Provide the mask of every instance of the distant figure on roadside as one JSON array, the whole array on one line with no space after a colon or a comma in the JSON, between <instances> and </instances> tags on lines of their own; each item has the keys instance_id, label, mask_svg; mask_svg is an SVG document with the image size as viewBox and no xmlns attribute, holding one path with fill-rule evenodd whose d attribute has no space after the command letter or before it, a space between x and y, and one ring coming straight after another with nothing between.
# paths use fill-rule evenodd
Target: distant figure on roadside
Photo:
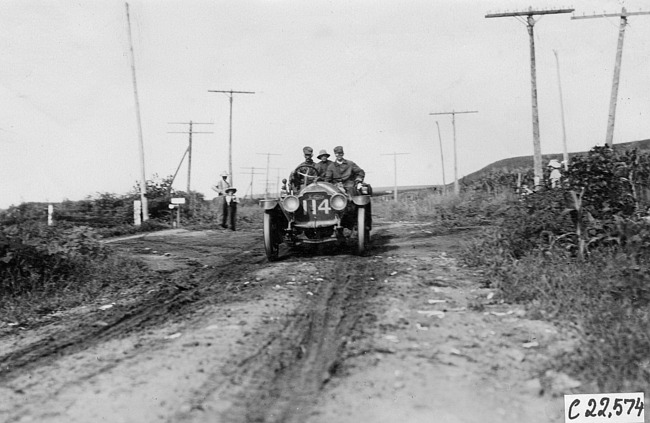
<instances>
[{"instance_id":1,"label":"distant figure on roadside","mask_svg":"<svg viewBox=\"0 0 650 423\"><path fill-rule=\"evenodd\" d=\"M549 161L548 167L550 168L550 174L549 178L552 188L556 188L559 185L561 177L562 176L560 171L561 165L559 161L555 159Z\"/></svg>"},{"instance_id":2,"label":"distant figure on roadside","mask_svg":"<svg viewBox=\"0 0 650 423\"><path fill-rule=\"evenodd\" d=\"M330 164L334 163L330 159L329 161L330 154L327 153L325 149L321 149L317 157L321 161L315 165L318 172L319 179L324 180L325 177Z\"/></svg>"},{"instance_id":3,"label":"distant figure on roadside","mask_svg":"<svg viewBox=\"0 0 650 423\"><path fill-rule=\"evenodd\" d=\"M226 226L226 221L228 214L228 205L226 201L226 192L232 185L227 181L228 173L224 171L221 174L222 179L215 185L212 188L218 195L217 201L221 203L221 205L217 204L217 208L221 208L221 219L222 223L221 225L224 229Z\"/></svg>"},{"instance_id":4,"label":"distant figure on roadside","mask_svg":"<svg viewBox=\"0 0 650 423\"><path fill-rule=\"evenodd\" d=\"M296 167L295 170L303 166L316 168L316 165L312 158L313 154L313 149L306 145L303 149L303 153L305 160ZM290 175L289 180L290 184L296 189L302 185L301 183L304 177L297 174L294 169ZM313 182L310 178L310 181L303 181L306 183Z\"/></svg>"},{"instance_id":5,"label":"distant figure on roadside","mask_svg":"<svg viewBox=\"0 0 650 423\"><path fill-rule=\"evenodd\" d=\"M336 146L334 149L336 160L329 165L325 177L325 182L328 182L342 186L350 195L357 195L361 187L365 177L365 172L355 163L353 161L344 159L344 151L342 146Z\"/></svg>"},{"instance_id":6,"label":"distant figure on roadside","mask_svg":"<svg viewBox=\"0 0 650 423\"><path fill-rule=\"evenodd\" d=\"M235 194L237 189L233 187L230 187L225 190L226 194L224 200L225 207L221 226L224 228L228 228L227 223L229 222L231 231L236 231L236 223L237 205L239 202L239 200Z\"/></svg>"}]
</instances>

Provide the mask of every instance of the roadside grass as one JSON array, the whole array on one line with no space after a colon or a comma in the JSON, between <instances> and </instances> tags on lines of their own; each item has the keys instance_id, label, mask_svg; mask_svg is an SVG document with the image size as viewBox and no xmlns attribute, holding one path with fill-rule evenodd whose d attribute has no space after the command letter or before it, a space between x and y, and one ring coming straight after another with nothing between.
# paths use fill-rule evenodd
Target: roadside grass
<instances>
[{"instance_id":1,"label":"roadside grass","mask_svg":"<svg viewBox=\"0 0 650 423\"><path fill-rule=\"evenodd\" d=\"M509 193L489 194L481 192L471 192L458 196L451 194L431 194L423 198L411 199L401 199L397 201L381 201L373 200L373 215L392 221L423 221L435 223L445 228L463 228L493 224L493 218L500 215L512 200L513 196Z\"/></svg>"},{"instance_id":2,"label":"roadside grass","mask_svg":"<svg viewBox=\"0 0 650 423\"><path fill-rule=\"evenodd\" d=\"M503 249L490 249L480 242L468 247L465 254L466 262L475 266L480 262L487 271L485 275L499 292L499 297L508 302L525 304L531 317L560 322L571 327L581 338L578 347L555 358L555 364L558 368L583 380L596 383L601 392L622 391L633 389L645 389L650 381L650 294L650 273L647 266L639 266L638 262L628 254L612 251L594 253L589 262L578 261L559 252L555 254L537 251L518 259L504 259Z\"/></svg>"},{"instance_id":3,"label":"roadside grass","mask_svg":"<svg viewBox=\"0 0 650 423\"><path fill-rule=\"evenodd\" d=\"M4 227L0 233L0 322L30 324L47 315L82 305L91 305L106 301L104 297L111 296L126 289L141 286L152 280L154 275L142 263L117 253L101 244L93 230L79 227L70 229L54 228L38 225L27 227Z\"/></svg>"},{"instance_id":4,"label":"roadside grass","mask_svg":"<svg viewBox=\"0 0 650 423\"><path fill-rule=\"evenodd\" d=\"M461 258L466 265L483 269L486 283L497 290L497 297L507 302L521 304L527 309L529 318L552 321L569 328L579 336L577 346L554 357L547 365L597 387L600 392L617 392L645 390L650 382L650 258L647 253L650 248L650 224L619 220L610 226L592 223L585 236L610 242L595 242L586 258L580 259L577 255L576 242L554 243L563 234L572 230L573 224L568 214L562 192L546 191L525 202L513 194L490 194L473 191L455 195L433 195L420 199L396 202L373 202L373 213L388 220L403 221L426 221L436 224L439 229L433 233L443 233L453 228L474 227L480 230L475 238L465 244Z\"/></svg>"},{"instance_id":5,"label":"roadside grass","mask_svg":"<svg viewBox=\"0 0 650 423\"><path fill-rule=\"evenodd\" d=\"M483 268L487 284L498 290L498 297L507 302L523 304L532 318L554 321L571 328L580 338L577 347L554 358L552 366L583 381L595 384L600 392L616 392L645 389L650 381L650 268L646 254L642 254L639 245L647 245L647 241L594 248L586 259L579 259L574 248L551 246L545 237L534 238L546 227L537 220L515 219L516 214L511 213L508 220L485 230L465 246L462 259L469 266Z\"/></svg>"}]
</instances>

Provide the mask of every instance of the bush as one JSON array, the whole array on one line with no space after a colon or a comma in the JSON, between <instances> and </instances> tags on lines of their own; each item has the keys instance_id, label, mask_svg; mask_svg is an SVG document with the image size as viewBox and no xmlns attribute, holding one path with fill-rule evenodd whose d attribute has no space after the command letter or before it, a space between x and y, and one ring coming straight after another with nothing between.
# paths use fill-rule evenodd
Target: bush
<instances>
[{"instance_id":1,"label":"bush","mask_svg":"<svg viewBox=\"0 0 650 423\"><path fill-rule=\"evenodd\" d=\"M574 157L560 188L541 190L508 205L495 228L483 232L481 236L468 244L463 254L466 265L483 267L487 278L504 300L526 304L533 316L557 320L576 328L583 338L578 349L559 358L559 365L567 371L597 383L601 390L640 389L650 383L650 375L647 351L650 347L650 223L638 216L647 206L648 156L633 151L618 152L606 146L593 148L587 155Z\"/></svg>"},{"instance_id":2,"label":"bush","mask_svg":"<svg viewBox=\"0 0 650 423\"><path fill-rule=\"evenodd\" d=\"M63 230L39 224L5 227L0 232L0 296L9 295L21 295L25 293L46 288L51 289L56 287L58 283L72 276L90 260L100 258L105 255L106 251L98 241L97 236L89 227L78 227L68 230Z\"/></svg>"}]
</instances>

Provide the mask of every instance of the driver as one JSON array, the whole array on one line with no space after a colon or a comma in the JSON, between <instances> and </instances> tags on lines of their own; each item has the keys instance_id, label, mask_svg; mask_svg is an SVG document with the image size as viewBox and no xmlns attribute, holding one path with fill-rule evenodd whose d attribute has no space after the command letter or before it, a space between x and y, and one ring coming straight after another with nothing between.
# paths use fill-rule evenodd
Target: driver
<instances>
[{"instance_id":1,"label":"driver","mask_svg":"<svg viewBox=\"0 0 650 423\"><path fill-rule=\"evenodd\" d=\"M354 161L344 159L344 153L342 145L334 148L336 160L329 165L325 177L325 182L328 182L342 185L346 192L353 195L358 191L365 177L365 171L353 162Z\"/></svg>"},{"instance_id":2,"label":"driver","mask_svg":"<svg viewBox=\"0 0 650 423\"><path fill-rule=\"evenodd\" d=\"M313 154L313 149L308 146L304 146L303 151L305 161L298 165L294 171L290 175L289 180L292 185L297 187L300 186L300 180L301 176L296 173L296 170L302 166L307 166L314 167L315 164L312 158Z\"/></svg>"}]
</instances>

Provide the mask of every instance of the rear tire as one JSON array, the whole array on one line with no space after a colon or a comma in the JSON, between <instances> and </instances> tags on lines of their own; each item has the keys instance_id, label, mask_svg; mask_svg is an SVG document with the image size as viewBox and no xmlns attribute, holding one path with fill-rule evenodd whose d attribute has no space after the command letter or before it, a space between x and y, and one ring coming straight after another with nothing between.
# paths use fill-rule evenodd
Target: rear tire
<instances>
[{"instance_id":1,"label":"rear tire","mask_svg":"<svg viewBox=\"0 0 650 423\"><path fill-rule=\"evenodd\" d=\"M273 217L270 213L264 213L264 224L263 228L264 236L264 243L266 255L269 261L273 261L277 260L279 251L279 245L277 229L277 223Z\"/></svg>"},{"instance_id":2,"label":"rear tire","mask_svg":"<svg viewBox=\"0 0 650 423\"><path fill-rule=\"evenodd\" d=\"M357 254L362 255L366 252L368 244L369 238L369 232L368 227L366 223L366 211L365 207L359 207L357 210L357 230L358 234L357 247Z\"/></svg>"}]
</instances>

